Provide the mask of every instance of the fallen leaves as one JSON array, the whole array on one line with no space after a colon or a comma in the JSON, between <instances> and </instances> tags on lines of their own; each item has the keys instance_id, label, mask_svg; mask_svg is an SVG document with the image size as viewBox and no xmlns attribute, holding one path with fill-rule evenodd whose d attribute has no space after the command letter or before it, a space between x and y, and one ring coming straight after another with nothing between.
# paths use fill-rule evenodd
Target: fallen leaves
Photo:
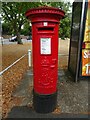
<instances>
[{"instance_id":1,"label":"fallen leaves","mask_svg":"<svg viewBox=\"0 0 90 120\"><path fill-rule=\"evenodd\" d=\"M60 114L61 112L60 108L57 106L57 108L51 113L56 114Z\"/></svg>"},{"instance_id":2,"label":"fallen leaves","mask_svg":"<svg viewBox=\"0 0 90 120\"><path fill-rule=\"evenodd\" d=\"M4 100L3 105L3 111L2 111L4 114L8 112L9 107L12 107L13 106L12 103L11 95L14 89L16 89L16 88L19 84L23 76L24 72L28 69L27 58L24 58L14 66L8 70L8 71L4 73L3 80L2 89L3 87L2 91L3 90L2 96L3 98L3 102ZM24 63L26 64L23 64ZM11 71L13 72L10 72ZM15 73L17 74L14 74Z\"/></svg>"},{"instance_id":3,"label":"fallen leaves","mask_svg":"<svg viewBox=\"0 0 90 120\"><path fill-rule=\"evenodd\" d=\"M16 88L19 84L22 79L25 72L29 67L28 66L28 59L26 55L23 59L22 59L17 63L9 69L4 73L3 72L2 81L2 104L3 102L2 109L2 117L4 118L6 117L8 113L14 105L18 105L22 102L20 101L24 99L20 98L14 98L12 97L12 93ZM3 51L2 56L3 54L2 60L3 64L2 62L2 67L3 69L7 67L8 65L12 64L12 63L23 55L26 54L30 46L31 45L21 45L23 46L15 45L8 45L3 47Z\"/></svg>"},{"instance_id":4,"label":"fallen leaves","mask_svg":"<svg viewBox=\"0 0 90 120\"><path fill-rule=\"evenodd\" d=\"M2 81L2 100L3 104L2 109L2 115L4 119L6 117L8 113L14 105L20 105L21 101L25 98L16 98L12 97L12 93L16 88L19 84L22 79L25 72L28 68L28 59L26 55L25 57L16 64L13 66L3 74ZM2 70L3 70L7 67L14 62L23 55L27 53L28 49L31 49L31 44L26 44L22 45L4 45L2 48ZM68 57L65 57L61 56L63 57L62 59L60 55L59 59L60 63L59 61L59 67L61 68L65 67L66 69L67 65ZM52 113L56 114L60 113L60 108L56 108L56 110ZM32 87L29 87L29 91L31 92ZM31 105L27 105L30 107L32 107L32 104L29 104ZM60 53L64 51L61 51L62 48L60 48ZM66 49L65 53L67 51ZM63 47L63 49L64 48L66 47ZM64 43L63 45L65 45Z\"/></svg>"}]
</instances>

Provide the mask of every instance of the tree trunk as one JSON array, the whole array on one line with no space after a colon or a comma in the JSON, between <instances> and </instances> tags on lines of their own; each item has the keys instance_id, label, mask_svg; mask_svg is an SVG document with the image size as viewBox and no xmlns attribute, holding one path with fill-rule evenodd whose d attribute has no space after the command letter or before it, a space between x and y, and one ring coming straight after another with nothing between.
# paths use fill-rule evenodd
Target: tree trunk
<instances>
[{"instance_id":1,"label":"tree trunk","mask_svg":"<svg viewBox=\"0 0 90 120\"><path fill-rule=\"evenodd\" d=\"M21 33L17 32L17 43L19 44L23 44L21 38L20 39L20 34Z\"/></svg>"},{"instance_id":2,"label":"tree trunk","mask_svg":"<svg viewBox=\"0 0 90 120\"><path fill-rule=\"evenodd\" d=\"M19 26L17 24L15 20L14 22L14 30L16 34L17 38L17 43L19 44L23 44L21 38L20 37L21 25L20 23Z\"/></svg>"}]
</instances>

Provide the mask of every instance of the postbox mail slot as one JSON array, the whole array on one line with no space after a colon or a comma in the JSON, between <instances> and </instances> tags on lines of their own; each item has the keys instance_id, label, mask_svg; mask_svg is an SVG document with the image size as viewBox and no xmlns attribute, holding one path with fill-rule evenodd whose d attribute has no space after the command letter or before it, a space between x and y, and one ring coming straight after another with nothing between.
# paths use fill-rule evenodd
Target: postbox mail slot
<instances>
[{"instance_id":1,"label":"postbox mail slot","mask_svg":"<svg viewBox=\"0 0 90 120\"><path fill-rule=\"evenodd\" d=\"M45 33L43 32L47 33L54 32L54 27L40 27L39 29L38 27L38 32L40 32L40 33L42 32Z\"/></svg>"}]
</instances>

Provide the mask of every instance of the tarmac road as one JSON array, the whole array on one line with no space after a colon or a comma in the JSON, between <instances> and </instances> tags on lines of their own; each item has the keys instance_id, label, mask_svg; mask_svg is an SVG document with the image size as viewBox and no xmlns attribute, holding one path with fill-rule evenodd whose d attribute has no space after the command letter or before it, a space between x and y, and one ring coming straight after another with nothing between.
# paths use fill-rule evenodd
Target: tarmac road
<instances>
[{"instance_id":1,"label":"tarmac road","mask_svg":"<svg viewBox=\"0 0 90 120\"><path fill-rule=\"evenodd\" d=\"M17 44L17 42L10 42L9 39L2 39L4 40L0 40L0 44L6 45L13 44ZM22 42L25 43L31 42L31 40L23 39L22 38Z\"/></svg>"}]
</instances>

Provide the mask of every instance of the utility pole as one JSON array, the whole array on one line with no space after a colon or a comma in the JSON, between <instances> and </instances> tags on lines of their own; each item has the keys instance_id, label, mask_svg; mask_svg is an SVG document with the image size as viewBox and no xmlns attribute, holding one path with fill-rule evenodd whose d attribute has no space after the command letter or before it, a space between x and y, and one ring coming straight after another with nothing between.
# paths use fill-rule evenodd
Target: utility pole
<instances>
[{"instance_id":1,"label":"utility pole","mask_svg":"<svg viewBox=\"0 0 90 120\"><path fill-rule=\"evenodd\" d=\"M2 34L2 17L0 13L0 44L1 42L3 46Z\"/></svg>"}]
</instances>

